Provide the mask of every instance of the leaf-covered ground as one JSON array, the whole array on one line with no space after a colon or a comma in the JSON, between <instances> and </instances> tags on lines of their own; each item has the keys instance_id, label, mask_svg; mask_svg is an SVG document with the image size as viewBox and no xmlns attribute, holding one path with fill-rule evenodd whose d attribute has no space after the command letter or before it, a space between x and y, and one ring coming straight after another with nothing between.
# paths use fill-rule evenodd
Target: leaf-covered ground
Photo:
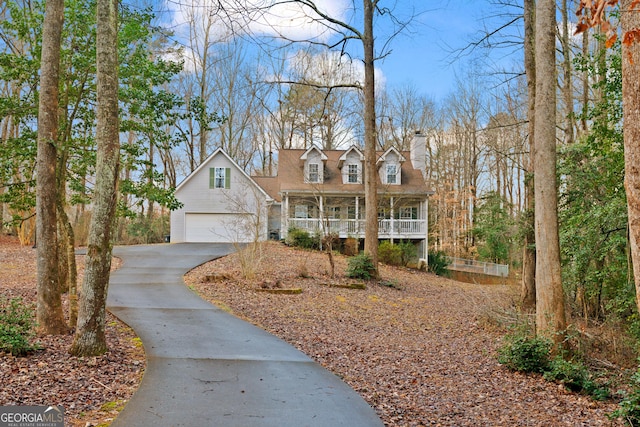
<instances>
[{"instance_id":1,"label":"leaf-covered ground","mask_svg":"<svg viewBox=\"0 0 640 427\"><path fill-rule=\"evenodd\" d=\"M346 269L346 259L337 257L336 279L329 278L327 256L320 253L296 250L277 243L268 243L254 280L242 280L236 254L197 267L186 276L187 283L208 299L291 343L343 379L369 402L388 426L599 426L622 425L606 416L617 408L614 402L596 402L585 396L568 392L561 385L547 382L538 376L513 373L498 364L495 355L503 332L495 326L495 315L512 302L512 290L505 286L470 285L407 269L382 267L381 274L387 285L371 284L364 290L328 286L352 283L342 275ZM301 295L274 294L260 290L279 287L303 289ZM204 280L206 275L215 275L212 283Z\"/></svg>"},{"instance_id":2,"label":"leaf-covered ground","mask_svg":"<svg viewBox=\"0 0 640 427\"><path fill-rule=\"evenodd\" d=\"M16 357L0 352L0 405L62 405L65 410L65 426L82 427L108 424L137 389L145 366L144 354L139 340L131 330L112 316L108 315L106 333L110 352L100 357L82 358L72 357L68 353L73 337L71 333L60 336L39 337L35 340L40 343L41 349L25 357ZM35 306L36 296L36 282L35 249L19 245L16 239L0 235L0 294L7 298L21 297L29 305ZM83 257L78 257L81 275Z\"/></svg>"},{"instance_id":3,"label":"leaf-covered ground","mask_svg":"<svg viewBox=\"0 0 640 427\"><path fill-rule=\"evenodd\" d=\"M290 342L341 377L365 398L389 426L605 426L622 424L606 417L617 406L612 402L596 402L587 397L567 392L562 386L546 382L539 377L511 373L496 362L496 350L503 332L495 326L495 315L513 299L507 287L469 285L406 269L382 267L382 276L390 286L370 285L364 290L333 287L329 285L354 283L343 277L347 262L341 257L336 258L338 277L332 280L327 274L328 266L326 255L293 249L271 242L266 248L255 280L242 280L236 255L202 265L188 274L185 280L207 298ZM137 388L144 368L144 356L139 341L128 328L110 316L107 330L110 352L98 358L73 358L67 354L72 335L38 338L44 348L22 359L0 353L0 405L58 404L65 405L67 426L107 425ZM7 297L22 296L30 305L35 303L35 250L19 246L14 239L0 236L0 292ZM277 287L300 288L304 291L296 295L271 294L260 290ZM218 272L217 281L204 283L203 276Z\"/></svg>"}]
</instances>

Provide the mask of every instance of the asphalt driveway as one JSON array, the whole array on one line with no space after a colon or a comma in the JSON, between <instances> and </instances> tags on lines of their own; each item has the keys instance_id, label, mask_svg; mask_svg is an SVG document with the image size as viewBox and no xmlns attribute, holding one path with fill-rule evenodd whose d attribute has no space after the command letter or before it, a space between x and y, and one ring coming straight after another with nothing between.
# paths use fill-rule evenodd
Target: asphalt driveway
<instances>
[{"instance_id":1,"label":"asphalt driveway","mask_svg":"<svg viewBox=\"0 0 640 427\"><path fill-rule=\"evenodd\" d=\"M200 298L185 286L182 277L190 269L210 260L228 254L234 248L221 244L165 244L115 247L114 255L123 259L123 266L111 275L107 307L110 311L134 329L143 342L147 359L147 368L139 389L111 426L115 427L232 426L244 427L363 426L383 426L374 411L360 396L337 377L282 340L225 312Z\"/></svg>"}]
</instances>

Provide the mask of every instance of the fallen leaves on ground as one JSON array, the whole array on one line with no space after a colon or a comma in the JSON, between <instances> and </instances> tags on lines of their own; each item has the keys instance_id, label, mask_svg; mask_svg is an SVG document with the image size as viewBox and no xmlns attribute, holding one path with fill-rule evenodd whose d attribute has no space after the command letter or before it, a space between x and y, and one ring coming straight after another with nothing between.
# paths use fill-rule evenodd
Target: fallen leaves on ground
<instances>
[{"instance_id":1,"label":"fallen leaves on ground","mask_svg":"<svg viewBox=\"0 0 640 427\"><path fill-rule=\"evenodd\" d=\"M109 350L105 355L98 357L81 358L70 356L68 352L73 339L73 334L39 337L37 341L42 349L34 352L25 357L16 357L0 352L0 405L63 405L65 412L65 425L73 427L83 427L109 423L137 389L145 366L145 359L140 341L132 330L108 313L106 331ZM0 291L5 298L21 297L28 304L35 306L36 296L36 265L35 250L29 246L20 246L16 239L0 235ZM78 257L81 275L84 257ZM67 304L65 296L64 307L66 311Z\"/></svg>"},{"instance_id":2,"label":"fallen leaves on ground","mask_svg":"<svg viewBox=\"0 0 640 427\"><path fill-rule=\"evenodd\" d=\"M493 325L492 316L509 305L513 298L513 289L496 285L489 286L465 284L414 270L381 266L383 284L369 284L365 290L326 286L354 282L344 276L346 261L344 257L336 257L336 277L330 278L327 256L318 252L296 250L271 241L265 248L257 276L254 280L242 280L237 255L231 255L195 268L184 279L207 299L289 342L343 379L373 407L387 426L609 426L623 424L606 416L617 408L614 402L597 402L585 396L568 392L560 385L544 381L541 377L510 372L497 362L495 353L503 333ZM265 280L280 281L280 288L301 288L304 292L295 295L273 294L257 291ZM204 277L218 274L219 280L207 283Z\"/></svg>"}]
</instances>

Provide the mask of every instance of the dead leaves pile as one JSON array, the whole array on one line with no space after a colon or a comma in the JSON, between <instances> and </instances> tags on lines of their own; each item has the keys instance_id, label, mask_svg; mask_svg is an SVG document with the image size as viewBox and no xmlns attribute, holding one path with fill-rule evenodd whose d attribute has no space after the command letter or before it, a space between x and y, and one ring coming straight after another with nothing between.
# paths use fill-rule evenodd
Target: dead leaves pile
<instances>
[{"instance_id":1,"label":"dead leaves pile","mask_svg":"<svg viewBox=\"0 0 640 427\"><path fill-rule=\"evenodd\" d=\"M25 357L15 357L0 352L0 405L62 405L65 410L65 425L76 427L91 426L110 422L138 387L145 367L145 359L140 341L131 330L108 313L106 333L110 352L100 357L80 358L70 356L68 352L73 339L72 335L37 337L41 349ZM21 297L26 303L35 305L36 284L35 250L30 247L20 246L15 239L0 235L0 292L7 298Z\"/></svg>"},{"instance_id":2,"label":"dead leaves pile","mask_svg":"<svg viewBox=\"0 0 640 427\"><path fill-rule=\"evenodd\" d=\"M381 267L381 275L393 287L370 283L366 290L348 289L323 285L334 282L349 282L343 275L347 262L342 256L336 259L338 277L331 279L328 274L329 264L327 256L320 253L296 250L277 243L269 243L256 281L242 280L235 254L198 267L184 278L205 297L291 343L340 377L364 397L388 426L599 426L620 425L606 416L617 407L613 402L596 402L587 397L567 392L562 386L546 382L542 378L509 372L495 361L501 335L496 329L486 326L491 310L509 302L513 291L501 286L469 285L406 269ZM283 288L301 288L303 292L297 295L276 295L256 291L264 279L279 280ZM206 284L202 279L209 274L225 274L234 278Z\"/></svg>"}]
</instances>

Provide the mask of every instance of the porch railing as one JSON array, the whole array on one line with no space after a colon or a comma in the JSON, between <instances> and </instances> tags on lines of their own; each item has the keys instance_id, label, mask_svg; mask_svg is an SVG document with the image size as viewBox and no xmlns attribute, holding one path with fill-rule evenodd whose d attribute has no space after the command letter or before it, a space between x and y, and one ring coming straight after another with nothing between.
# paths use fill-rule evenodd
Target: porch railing
<instances>
[{"instance_id":1,"label":"porch railing","mask_svg":"<svg viewBox=\"0 0 640 427\"><path fill-rule=\"evenodd\" d=\"M317 218L302 219L300 218L288 218L288 224L289 228L293 227L299 229L305 230L311 233L319 233L326 229L327 232L338 234L341 237L364 237L365 225L365 220L347 219L327 219L321 220ZM383 238L388 237L423 237L426 232L426 220L400 219L384 219L378 221L379 232L379 236Z\"/></svg>"}]
</instances>

